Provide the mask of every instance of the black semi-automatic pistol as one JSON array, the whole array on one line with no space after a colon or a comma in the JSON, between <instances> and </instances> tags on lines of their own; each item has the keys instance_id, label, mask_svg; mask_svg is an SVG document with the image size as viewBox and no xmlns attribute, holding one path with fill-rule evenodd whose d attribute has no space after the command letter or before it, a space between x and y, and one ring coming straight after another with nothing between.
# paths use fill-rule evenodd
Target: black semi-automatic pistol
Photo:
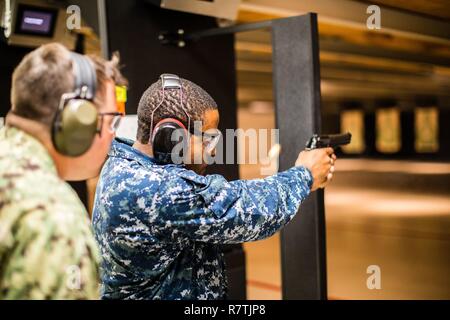
<instances>
[{"instance_id":1,"label":"black semi-automatic pistol","mask_svg":"<svg viewBox=\"0 0 450 320\"><path fill-rule=\"evenodd\" d=\"M351 133L348 132L343 134L336 134L322 135L314 134L308 141L306 145L306 150L309 150L321 148L331 147L334 149L339 146L346 145L351 142Z\"/></svg>"}]
</instances>

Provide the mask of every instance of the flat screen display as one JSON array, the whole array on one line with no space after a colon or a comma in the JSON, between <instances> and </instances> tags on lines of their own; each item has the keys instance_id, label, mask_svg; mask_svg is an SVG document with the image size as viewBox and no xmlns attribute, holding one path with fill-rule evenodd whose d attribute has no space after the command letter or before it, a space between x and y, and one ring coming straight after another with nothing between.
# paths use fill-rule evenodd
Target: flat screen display
<instances>
[{"instance_id":1,"label":"flat screen display","mask_svg":"<svg viewBox=\"0 0 450 320\"><path fill-rule=\"evenodd\" d=\"M19 5L18 10L16 24L15 33L20 34L33 35L47 37L53 37L55 25L57 17L58 11L57 9L45 8L31 6L25 5Z\"/></svg>"}]
</instances>

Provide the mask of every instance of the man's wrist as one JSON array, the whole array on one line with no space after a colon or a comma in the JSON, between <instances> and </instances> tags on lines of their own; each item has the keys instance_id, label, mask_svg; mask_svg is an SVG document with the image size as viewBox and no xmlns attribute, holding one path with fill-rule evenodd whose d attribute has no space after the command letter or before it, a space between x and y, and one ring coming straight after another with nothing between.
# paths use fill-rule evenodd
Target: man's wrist
<instances>
[{"instance_id":1,"label":"man's wrist","mask_svg":"<svg viewBox=\"0 0 450 320\"><path fill-rule=\"evenodd\" d=\"M313 185L314 181L313 174L312 176L312 171L308 168L304 166L303 167L309 176L308 187L311 189Z\"/></svg>"},{"instance_id":2,"label":"man's wrist","mask_svg":"<svg viewBox=\"0 0 450 320\"><path fill-rule=\"evenodd\" d=\"M314 181L312 173L310 169L303 165L299 165L292 168L300 172L300 176L304 182L306 177L306 180L307 184L310 190L312 188Z\"/></svg>"}]
</instances>

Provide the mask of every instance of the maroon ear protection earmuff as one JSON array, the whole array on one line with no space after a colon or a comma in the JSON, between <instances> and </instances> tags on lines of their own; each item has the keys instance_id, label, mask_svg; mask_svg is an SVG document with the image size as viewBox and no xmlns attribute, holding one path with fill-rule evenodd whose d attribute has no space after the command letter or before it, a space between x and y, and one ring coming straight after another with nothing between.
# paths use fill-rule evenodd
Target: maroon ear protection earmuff
<instances>
[{"instance_id":1,"label":"maroon ear protection earmuff","mask_svg":"<svg viewBox=\"0 0 450 320\"><path fill-rule=\"evenodd\" d=\"M156 124L153 130L151 139L153 152L155 160L159 163L164 164L174 163L173 159L183 159L184 152L187 148L187 142L189 138L188 132L184 124L176 118L165 118Z\"/></svg>"},{"instance_id":2,"label":"maroon ear protection earmuff","mask_svg":"<svg viewBox=\"0 0 450 320\"><path fill-rule=\"evenodd\" d=\"M184 108L183 101L183 94L181 80L177 75L169 74L162 74L161 76L163 97L158 105L153 111L151 117L151 129L150 134L152 147L155 160L162 164L174 163L174 159L180 160L183 159L184 153L183 151L187 150L189 141L190 123L191 123L189 115ZM180 96L180 105L186 116L188 123L187 129L184 123L175 117L168 117L161 120L153 127L153 117L155 112L161 105L164 100L164 95L166 89L178 89Z\"/></svg>"}]
</instances>

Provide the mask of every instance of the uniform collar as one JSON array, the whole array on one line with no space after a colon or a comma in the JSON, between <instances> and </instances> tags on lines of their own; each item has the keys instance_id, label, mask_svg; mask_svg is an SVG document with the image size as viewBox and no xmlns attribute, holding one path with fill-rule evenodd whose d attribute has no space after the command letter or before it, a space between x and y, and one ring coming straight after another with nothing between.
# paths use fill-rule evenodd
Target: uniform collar
<instances>
[{"instance_id":1,"label":"uniform collar","mask_svg":"<svg viewBox=\"0 0 450 320\"><path fill-rule=\"evenodd\" d=\"M112 143L111 148L109 152L109 157L115 157L130 160L134 160L138 162L143 165L155 165L157 164L153 158L145 154L133 147L134 141L129 139L116 137Z\"/></svg>"},{"instance_id":2,"label":"uniform collar","mask_svg":"<svg viewBox=\"0 0 450 320\"><path fill-rule=\"evenodd\" d=\"M37 166L42 170L57 175L56 167L54 162L47 150L42 144L42 143L35 138L24 131L18 128L7 125L0 130L0 139L6 141L10 144L12 152L22 159L26 158L30 159L29 165L34 167Z\"/></svg>"}]
</instances>

